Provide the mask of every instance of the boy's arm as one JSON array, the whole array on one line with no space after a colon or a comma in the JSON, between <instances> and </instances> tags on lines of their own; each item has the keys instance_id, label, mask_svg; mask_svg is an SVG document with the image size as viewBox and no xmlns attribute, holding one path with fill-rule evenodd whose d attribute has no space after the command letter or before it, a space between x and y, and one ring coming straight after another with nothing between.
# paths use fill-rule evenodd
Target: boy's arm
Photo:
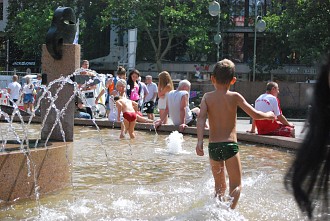
<instances>
[{"instance_id":1,"label":"boy's arm","mask_svg":"<svg viewBox=\"0 0 330 221\"><path fill-rule=\"evenodd\" d=\"M200 113L199 113L196 125L197 127L197 139L198 139L196 147L196 151L197 155L202 156L204 155L203 146L203 142L205 125L207 117L207 105L205 100L206 95L204 95L201 102L200 107Z\"/></svg>"},{"instance_id":2,"label":"boy's arm","mask_svg":"<svg viewBox=\"0 0 330 221\"><path fill-rule=\"evenodd\" d=\"M117 115L117 121L120 122L120 115L122 111L122 106L120 101L116 101Z\"/></svg>"},{"instance_id":3,"label":"boy's arm","mask_svg":"<svg viewBox=\"0 0 330 221\"><path fill-rule=\"evenodd\" d=\"M134 101L132 101L132 105L134 110L136 111L134 112L138 112L139 111L138 107L138 103Z\"/></svg>"},{"instance_id":4,"label":"boy's arm","mask_svg":"<svg viewBox=\"0 0 330 221\"><path fill-rule=\"evenodd\" d=\"M239 107L251 117L256 120L267 119L271 120L275 120L275 118L276 118L274 113L270 111L265 113L261 111L258 111L254 108L247 102L243 96L238 93L237 94L237 103Z\"/></svg>"}]
</instances>

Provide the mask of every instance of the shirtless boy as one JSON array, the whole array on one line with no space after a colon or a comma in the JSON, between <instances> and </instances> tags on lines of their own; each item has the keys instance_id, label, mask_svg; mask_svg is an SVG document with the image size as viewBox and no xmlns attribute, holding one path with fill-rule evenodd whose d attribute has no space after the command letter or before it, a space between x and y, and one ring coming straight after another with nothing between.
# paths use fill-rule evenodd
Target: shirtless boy
<instances>
[{"instance_id":1,"label":"shirtless boy","mask_svg":"<svg viewBox=\"0 0 330 221\"><path fill-rule=\"evenodd\" d=\"M136 123L137 118L137 114L136 111L139 105L135 102L130 100L123 96L123 97L118 96L113 99L116 101L117 115L117 121L120 122L120 116L122 111L124 120L124 129L122 124L121 127L121 131L120 138L125 138L124 134L128 131L129 134L131 139L135 138L134 128Z\"/></svg>"},{"instance_id":2,"label":"shirtless boy","mask_svg":"<svg viewBox=\"0 0 330 221\"><path fill-rule=\"evenodd\" d=\"M237 107L241 108L250 116L255 119L275 119L274 113L270 112L265 113L256 110L249 104L246 101L242 95L236 92L229 91L230 86L236 82L236 77L234 77L235 67L234 63L227 59L225 59L216 63L211 77L211 81L216 90L206 93L203 97L201 103L201 107L197 122L197 133L198 141L196 147L196 153L200 156L204 156L203 145L203 141L206 119L208 116L209 122L209 143L208 147L211 167L213 176L215 181L215 196L221 200L224 199L226 189L225 168L229 177L229 194L232 199L231 206L232 210L236 207L241 191L241 165L239 153L239 148L237 144L236 121Z\"/></svg>"}]
</instances>

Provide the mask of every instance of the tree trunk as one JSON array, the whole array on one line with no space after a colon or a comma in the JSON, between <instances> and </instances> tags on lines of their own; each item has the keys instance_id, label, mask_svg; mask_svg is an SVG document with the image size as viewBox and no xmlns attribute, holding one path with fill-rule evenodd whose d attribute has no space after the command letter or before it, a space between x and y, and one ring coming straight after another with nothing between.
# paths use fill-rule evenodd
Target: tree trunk
<instances>
[{"instance_id":1,"label":"tree trunk","mask_svg":"<svg viewBox=\"0 0 330 221\"><path fill-rule=\"evenodd\" d=\"M157 71L160 73L162 70L162 63L160 59L156 59Z\"/></svg>"}]
</instances>

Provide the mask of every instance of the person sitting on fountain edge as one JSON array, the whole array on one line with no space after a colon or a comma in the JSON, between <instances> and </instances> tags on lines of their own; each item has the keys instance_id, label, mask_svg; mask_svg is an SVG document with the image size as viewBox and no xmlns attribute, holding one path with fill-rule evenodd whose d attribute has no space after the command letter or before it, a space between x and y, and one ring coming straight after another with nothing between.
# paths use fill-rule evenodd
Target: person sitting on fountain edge
<instances>
[{"instance_id":1,"label":"person sitting on fountain edge","mask_svg":"<svg viewBox=\"0 0 330 221\"><path fill-rule=\"evenodd\" d=\"M116 96L114 99L116 103L117 113L117 121L120 122L121 120L121 113L123 113L122 115L124 119L123 120L123 124L121 124L121 129L120 138L124 138L125 137L125 133L129 133L131 139L135 138L134 128L137 120L137 115L136 111L138 110L138 103L134 101L127 99L126 96Z\"/></svg>"},{"instance_id":2,"label":"person sitting on fountain edge","mask_svg":"<svg viewBox=\"0 0 330 221\"><path fill-rule=\"evenodd\" d=\"M155 128L159 127L166 119L168 113L174 125L179 126L179 131L183 131L187 126L191 126L195 124L200 111L201 110L197 107L190 110L189 105L189 94L191 83L187 80L180 80L177 90L173 90L168 93L167 98L167 102L165 111L161 114L160 119L155 122ZM208 124L206 123L204 128L208 128Z\"/></svg>"},{"instance_id":3,"label":"person sitting on fountain edge","mask_svg":"<svg viewBox=\"0 0 330 221\"><path fill-rule=\"evenodd\" d=\"M278 97L280 92L278 84L275 82L268 82L266 86L266 92L258 97L255 102L255 109L265 112L271 111L274 112L278 119L274 121L266 120L257 120L252 122L252 126L249 132L251 133L255 133L255 128L257 128L259 135L270 135L290 137L295 137L295 132L294 125L288 121L282 112L280 105L280 101Z\"/></svg>"},{"instance_id":4,"label":"person sitting on fountain edge","mask_svg":"<svg viewBox=\"0 0 330 221\"><path fill-rule=\"evenodd\" d=\"M225 173L226 168L229 178L229 194L232 199L231 206L232 210L236 207L241 191L241 165L237 140L236 125L237 107L242 108L247 114L256 119L276 119L273 112L264 113L256 110L246 101L242 95L236 92L229 91L230 86L236 82L236 77L234 77L235 69L234 63L226 58L216 63L210 78L215 90L204 94L201 103L201 107L197 122L197 135L198 141L196 147L196 153L200 156L204 156L203 146L204 130L207 116L209 120L209 143L208 148L211 168L215 183L215 196L221 200L225 199L226 184Z\"/></svg>"}]
</instances>

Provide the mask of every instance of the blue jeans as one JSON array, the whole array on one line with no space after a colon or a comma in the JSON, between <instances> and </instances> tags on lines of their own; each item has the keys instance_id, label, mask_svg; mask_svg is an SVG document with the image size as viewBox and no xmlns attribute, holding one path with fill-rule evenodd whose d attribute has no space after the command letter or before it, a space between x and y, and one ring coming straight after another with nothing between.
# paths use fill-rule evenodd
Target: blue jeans
<instances>
[{"instance_id":1,"label":"blue jeans","mask_svg":"<svg viewBox=\"0 0 330 221\"><path fill-rule=\"evenodd\" d=\"M91 119L91 118L90 114L89 114L85 112L76 112L74 117L77 118Z\"/></svg>"}]
</instances>

